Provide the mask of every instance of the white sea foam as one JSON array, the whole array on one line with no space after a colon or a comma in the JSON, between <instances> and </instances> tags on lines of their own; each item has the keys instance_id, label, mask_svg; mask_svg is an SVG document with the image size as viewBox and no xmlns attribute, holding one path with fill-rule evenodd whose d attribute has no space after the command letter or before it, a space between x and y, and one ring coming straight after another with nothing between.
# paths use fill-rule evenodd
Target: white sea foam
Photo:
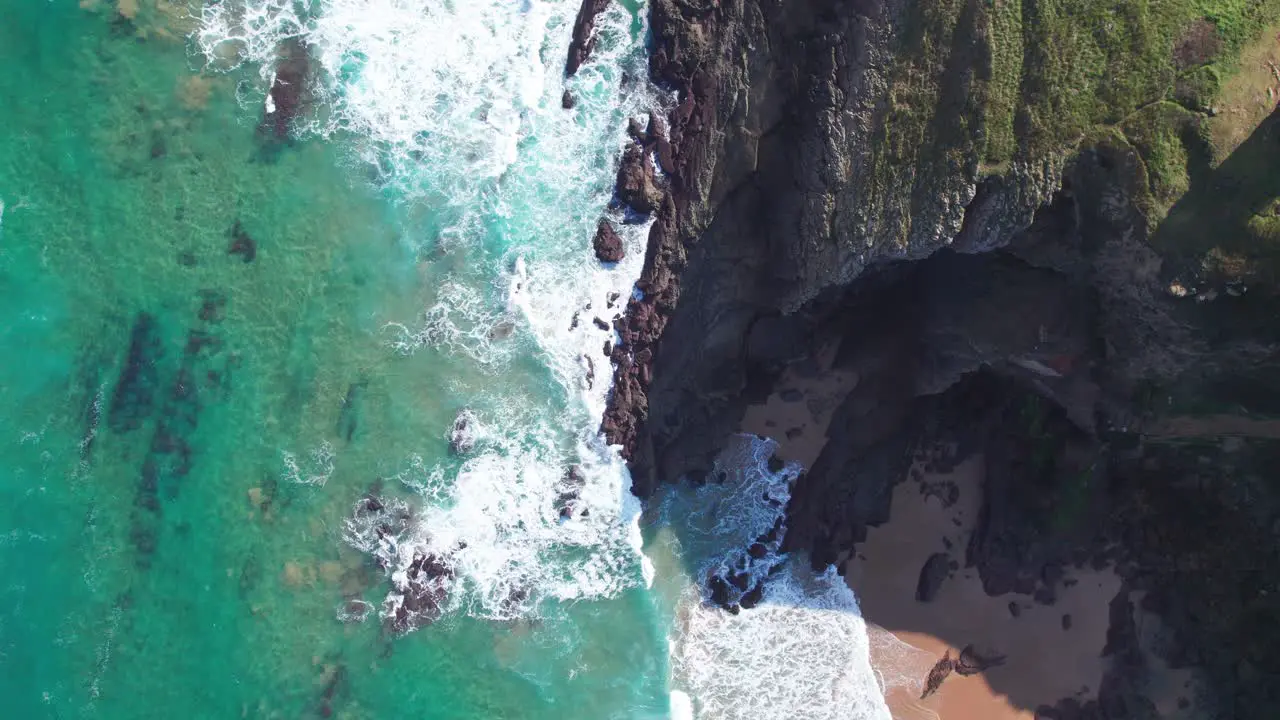
<instances>
[{"instance_id":1,"label":"white sea foam","mask_svg":"<svg viewBox=\"0 0 1280 720\"><path fill-rule=\"evenodd\" d=\"M763 541L767 554L751 560L745 549L778 526L800 467L791 463L771 472L769 462L777 446L774 441L749 435L735 437L717 459L706 485L693 492L669 492L661 511L666 521L677 527L685 559L693 564L692 579L679 598L671 648L673 683L693 699L695 717L705 719L805 717L814 719L870 720L890 717L870 663L868 635L854 595L833 568L815 576L803 559L780 555L778 538ZM746 571L752 588L760 582L764 595L756 606L733 614L709 602L705 581L709 575Z\"/></svg>"},{"instance_id":2,"label":"white sea foam","mask_svg":"<svg viewBox=\"0 0 1280 720\"><path fill-rule=\"evenodd\" d=\"M359 510L347 521L346 540L355 547L379 558L391 575L406 569L416 553L447 556L458 577L454 599L460 608L477 617L512 618L531 612L543 598L567 600L609 597L636 580L638 565L631 530L637 509L618 500L626 493L627 474L615 455L595 438L582 443L573 455L585 481L579 496L590 514L564 521L555 503L571 457L555 453L554 433L559 429L548 423L537 424L522 418L533 431L519 439L498 438L493 448L466 461L447 488L436 487L441 499L416 510L388 500L390 512L407 518L402 526L388 528ZM427 471L429 485L444 475L438 467Z\"/></svg>"},{"instance_id":3,"label":"white sea foam","mask_svg":"<svg viewBox=\"0 0 1280 720\"><path fill-rule=\"evenodd\" d=\"M501 310L495 308L480 290L462 283L448 280L437 289L437 300L424 311L419 327L412 329L402 323L390 323L384 328L390 336L389 344L397 353L411 354L424 347L431 347L453 353L461 353L481 366L493 368L501 366L510 356L512 345L498 341L504 325L513 321Z\"/></svg>"},{"instance_id":4,"label":"white sea foam","mask_svg":"<svg viewBox=\"0 0 1280 720\"><path fill-rule=\"evenodd\" d=\"M415 461L397 477L424 497L415 525L389 549L374 542L373 528L353 529L348 540L384 557L392 574L411 563L414 549L450 554L465 611L484 617L507 617L530 609L543 598L573 599L608 596L651 575L640 560L639 503L630 497L624 464L596 435L612 370L601 349L611 333L594 327L593 316L609 321L622 310L642 263L645 225L620 227L629 258L613 267L603 269L589 250L596 219L612 195L612 167L625 139L625 119L654 101L638 83L617 93L624 61L638 77L645 72L638 39L629 36L630 13L615 4L599 18L597 53L569 83L578 101L572 112L561 108L563 66L577 1L517 3L506 0L479 0L461 4L432 0L334 0L297 7L277 0L213 3L206 10L197 40L208 61L221 67L249 61L260 66L264 95L279 42L298 37L310 47L323 73L318 104L301 131L330 136L339 131L356 143L360 157L380 169L381 181L427 209L437 232L420 243L466 262L465 274L441 277L420 320L386 326L391 347L406 354L428 347L466 357L482 368L501 368L522 345L506 338L513 333L532 338L570 402L565 409L507 407L487 422L486 438L458 469ZM557 505L569 466L579 467L581 513L565 521ZM306 469L286 454L288 478L304 482L326 474ZM572 312L593 306L571 332ZM610 292L620 298L608 308Z\"/></svg>"},{"instance_id":5,"label":"white sea foam","mask_svg":"<svg viewBox=\"0 0 1280 720\"><path fill-rule=\"evenodd\" d=\"M295 454L286 450L281 450L281 460L284 467L281 476L286 482L323 487L332 475L335 469L336 455L334 448L329 442L325 441L310 451L304 467Z\"/></svg>"},{"instance_id":6,"label":"white sea foam","mask_svg":"<svg viewBox=\"0 0 1280 720\"><path fill-rule=\"evenodd\" d=\"M833 570L815 577L791 563L767 583L762 604L734 615L703 603L699 587L691 586L682 600L672 657L674 678L696 701L698 719L801 717L814 720L888 720L889 715L869 663L867 632L852 594Z\"/></svg>"},{"instance_id":7,"label":"white sea foam","mask_svg":"<svg viewBox=\"0 0 1280 720\"><path fill-rule=\"evenodd\" d=\"M633 297L649 226L612 218L627 251L624 261L604 267L589 252L596 221L611 196L614 161L625 140L625 118L670 101L639 84L621 83L624 69L641 78L647 70L626 9L614 2L599 19L594 57L568 82L561 77L577 1L447 0L214 0L206 5L197 44L214 67L256 64L262 83L246 101L264 102L280 42L299 37L311 48L323 76L316 103L300 131L331 137L341 133L382 180L431 217L432 235L416 243L466 265L464 274L435 270L434 294L420 318L386 327L392 347L407 354L427 346L469 358L482 368L497 369L527 344L503 341L508 334L531 341L564 394L548 406L524 407L487 397L486 437L464 461L411 458L397 478L421 497L390 533L363 519L358 506L346 529L347 542L377 556L392 577L402 576L417 552L446 555L456 581L447 609L495 619L534 613L542 600L604 598L654 574L640 553L639 504L631 495L625 465L596 433L613 370L601 349L615 334L593 322L611 323ZM792 717L885 718L867 658L867 636L852 595L837 578L782 568L775 537L763 562L749 563L753 582L766 582L762 604L735 616L704 605L700 584L691 585L680 603L680 626L672 641L672 712L681 718ZM716 469L734 473L733 481L703 494L715 507L690 513L683 546L699 564L699 580L711 568L742 564L745 546L775 525L799 467L768 472L769 444L753 440L738 444ZM573 485L589 515L561 516L567 470L579 466ZM305 471L288 455L291 478L325 474ZM566 87L578 103L568 112L559 106Z\"/></svg>"},{"instance_id":8,"label":"white sea foam","mask_svg":"<svg viewBox=\"0 0 1280 720\"><path fill-rule=\"evenodd\" d=\"M694 713L692 701L686 693L678 690L673 690L670 694L670 708L672 720L694 720Z\"/></svg>"}]
</instances>

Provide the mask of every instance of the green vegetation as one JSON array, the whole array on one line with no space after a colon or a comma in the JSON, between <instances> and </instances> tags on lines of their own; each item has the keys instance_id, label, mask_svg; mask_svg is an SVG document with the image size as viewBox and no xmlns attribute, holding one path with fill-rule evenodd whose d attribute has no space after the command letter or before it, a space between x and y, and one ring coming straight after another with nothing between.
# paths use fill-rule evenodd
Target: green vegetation
<instances>
[{"instance_id":1,"label":"green vegetation","mask_svg":"<svg viewBox=\"0 0 1280 720\"><path fill-rule=\"evenodd\" d=\"M1016 114L1021 105L1020 88L1025 51L1021 29L1023 0L994 0L989 11L990 21L991 73L986 89L985 131L986 139L984 162L995 169L1012 159L1017 148L1014 127Z\"/></svg>"},{"instance_id":2,"label":"green vegetation","mask_svg":"<svg viewBox=\"0 0 1280 720\"><path fill-rule=\"evenodd\" d=\"M1150 197L1141 203L1159 221L1194 184L1190 176L1197 144L1215 142L1208 132L1197 133L1224 88L1224 79L1240 71L1242 56L1280 15L1280 0L916 0L902 18L895 63L889 74L889 102L878 124L871 181L880 192L893 188L911 191L913 210L936 195L939 182L962 168L976 168L979 175L1004 175L1019 161L1033 165L1072 153L1103 127L1119 128L1143 157Z\"/></svg>"},{"instance_id":3,"label":"green vegetation","mask_svg":"<svg viewBox=\"0 0 1280 720\"><path fill-rule=\"evenodd\" d=\"M1189 156L1184 140L1187 134L1195 131L1196 115L1178 104L1162 101L1140 109L1123 122L1121 129L1130 144L1137 149L1143 159L1149 193L1154 205L1155 220L1163 219L1169 208L1190 189L1190 180L1188 172Z\"/></svg>"}]
</instances>

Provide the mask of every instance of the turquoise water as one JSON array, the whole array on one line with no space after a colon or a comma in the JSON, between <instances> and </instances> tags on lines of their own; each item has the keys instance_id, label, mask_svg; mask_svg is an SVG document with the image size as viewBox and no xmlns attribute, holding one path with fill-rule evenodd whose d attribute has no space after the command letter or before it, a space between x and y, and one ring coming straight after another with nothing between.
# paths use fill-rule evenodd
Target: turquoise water
<instances>
[{"instance_id":1,"label":"turquoise water","mask_svg":"<svg viewBox=\"0 0 1280 720\"><path fill-rule=\"evenodd\" d=\"M555 523L525 534L496 522L497 538L467 537L492 554L517 541L539 545L533 557L507 562L478 557L453 610L429 629L396 639L376 619L343 625L334 613L351 596L379 605L389 586L377 566L343 539L343 521L371 485L428 507L408 485L459 485L464 459L450 455L445 432L464 405L502 427L472 457L490 482L519 484L536 456L558 475L576 449L575 436L526 417L571 418L590 411L556 376L530 320L504 300L516 256L533 266L588 252L589 234L580 231L603 207L583 200L607 192L610 141L598 148L599 171L577 179L581 221L546 239L525 223L557 205L521 186L535 182L538 149L526 140L509 178L483 178L471 195L434 208L427 192L409 196L408 183L370 182L366 139L338 129L328 138L305 133L288 146L267 152L255 129L265 88L256 65L208 70L184 38L196 25L145 1L131 23L111 8L12 0L0 33L0 200L0 307L6 321L0 333L0 528L0 690L8 717L307 717L387 717L413 707L426 717L653 717L667 713L666 648L633 552L606 558L598 600L575 604L562 587L528 577L537 568L570 584L568 557L607 554L545 539ZM492 620L493 572L530 583L527 614ZM237 225L257 243L253 261L228 253ZM507 339L490 341L473 327L506 318L516 327ZM625 549L624 520L605 517L597 531ZM423 310L451 303L442 328L432 328ZM440 291L444 282L465 290L478 312ZM455 186L470 179L457 167L439 174ZM440 508L467 504L443 491ZM420 167L423 186L439 181L429 167ZM451 224L457 236L451 246L438 239ZM540 241L569 246L539 254ZM493 198L517 206L499 213Z\"/></svg>"},{"instance_id":2,"label":"turquoise water","mask_svg":"<svg viewBox=\"0 0 1280 720\"><path fill-rule=\"evenodd\" d=\"M596 434L611 372L599 350L611 335L590 321L620 312L641 265L647 224L619 226L629 257L604 268L590 254L590 237L607 204L627 117L671 101L644 84L643 7L622 2L604 14L595 58L568 84L578 104L561 109L561 74L576 2L394 0L84 1L0 0L0 342L0 692L6 718L411 717L448 718L875 717L878 699L853 598L838 580L778 574L759 609L734 616L703 606L695 581L779 517L762 486L782 500L797 468L768 473L769 446L753 440L724 463L747 472L739 485L673 493L642 518L622 463ZM287 140L274 140L258 128L285 40L303 38L312 57L311 101ZM450 567L436 621L407 633L392 622L410 564L428 555ZM475 447L453 453L448 431L465 410ZM367 497L405 515L369 513ZM577 498L564 514L569 469Z\"/></svg>"}]
</instances>

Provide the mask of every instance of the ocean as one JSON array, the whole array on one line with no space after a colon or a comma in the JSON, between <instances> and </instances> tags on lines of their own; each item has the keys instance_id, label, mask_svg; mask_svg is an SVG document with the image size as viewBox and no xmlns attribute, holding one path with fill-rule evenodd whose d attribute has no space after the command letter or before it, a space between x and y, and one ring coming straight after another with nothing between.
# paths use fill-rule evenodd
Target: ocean
<instances>
[{"instance_id":1,"label":"ocean","mask_svg":"<svg viewBox=\"0 0 1280 720\"><path fill-rule=\"evenodd\" d=\"M644 5L620 0L602 14L593 57L567 82L562 73L577 3L570 0L117 0L0 0L0 317L0 697L9 718L851 718L888 718L854 597L834 572L812 574L804 557L747 558L746 546L778 524L798 466L769 471L770 440L742 436L720 458L728 483L667 489L645 509L631 496L626 466L597 433L611 373L601 348L614 334L592 322L620 313L640 271L648 222L608 207L627 120L675 101L646 81ZM761 605L733 616L704 602L708 571L744 566L764 583ZM269 90L301 47L310 59L302 113L283 136L261 120L275 105ZM624 261L602 266L590 250L600 216L610 217L627 247Z\"/></svg>"}]
</instances>

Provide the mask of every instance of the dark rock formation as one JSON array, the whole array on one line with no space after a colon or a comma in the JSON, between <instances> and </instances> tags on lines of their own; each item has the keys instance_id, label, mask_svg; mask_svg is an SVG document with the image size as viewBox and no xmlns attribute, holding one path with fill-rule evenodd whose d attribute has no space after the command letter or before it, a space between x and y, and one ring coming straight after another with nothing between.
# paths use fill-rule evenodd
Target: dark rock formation
<instances>
[{"instance_id":1,"label":"dark rock formation","mask_svg":"<svg viewBox=\"0 0 1280 720\"><path fill-rule=\"evenodd\" d=\"M384 603L384 612L392 629L398 633L405 633L431 623L440 617L448 597L449 587L454 575L454 569L447 559L434 554L417 551L414 555L406 571L402 574L398 573L391 576L393 589Z\"/></svg>"},{"instance_id":2,"label":"dark rock formation","mask_svg":"<svg viewBox=\"0 0 1280 720\"><path fill-rule=\"evenodd\" d=\"M651 214L662 204L663 192L658 183L653 166L646 156L643 146L637 143L631 143L625 149L617 175L616 184L616 192L620 201L637 212L643 214Z\"/></svg>"},{"instance_id":3,"label":"dark rock formation","mask_svg":"<svg viewBox=\"0 0 1280 720\"><path fill-rule=\"evenodd\" d=\"M309 84L311 69L311 61L307 47L301 39L291 38L283 42L279 50L280 59L275 68L275 75L268 94L269 102L258 128L259 135L272 142L278 143L288 139L294 121L308 109L312 100Z\"/></svg>"},{"instance_id":4,"label":"dark rock formation","mask_svg":"<svg viewBox=\"0 0 1280 720\"><path fill-rule=\"evenodd\" d=\"M937 691L953 671L955 663L947 651L944 655L930 670L925 679L920 699L925 699Z\"/></svg>"},{"instance_id":5,"label":"dark rock formation","mask_svg":"<svg viewBox=\"0 0 1280 720\"><path fill-rule=\"evenodd\" d=\"M723 608L728 608L730 595L730 586L720 574L713 572L708 579L709 598L712 603Z\"/></svg>"},{"instance_id":6,"label":"dark rock formation","mask_svg":"<svg viewBox=\"0 0 1280 720\"><path fill-rule=\"evenodd\" d=\"M567 520L586 513L586 508L582 508L581 493L586 484L586 478L579 465L572 465L566 471L564 476L556 488L557 496L555 502L556 511L562 520Z\"/></svg>"},{"instance_id":7,"label":"dark rock formation","mask_svg":"<svg viewBox=\"0 0 1280 720\"><path fill-rule=\"evenodd\" d=\"M608 220L600 219L596 233L593 239L593 249L598 260L605 263L615 263L623 259L625 252L622 241Z\"/></svg>"},{"instance_id":8,"label":"dark rock formation","mask_svg":"<svg viewBox=\"0 0 1280 720\"><path fill-rule=\"evenodd\" d=\"M988 655L978 652L971 643L963 648L954 663L954 669L956 673L965 676L978 674L990 668L1003 664L1005 660L1005 656L995 655Z\"/></svg>"},{"instance_id":9,"label":"dark rock formation","mask_svg":"<svg viewBox=\"0 0 1280 720\"><path fill-rule=\"evenodd\" d=\"M610 0L582 0L581 4L574 23L571 42L565 67L565 76L573 76L588 57L593 49L596 41L595 28L596 17L608 6Z\"/></svg>"},{"instance_id":10,"label":"dark rock formation","mask_svg":"<svg viewBox=\"0 0 1280 720\"><path fill-rule=\"evenodd\" d=\"M576 100L569 90L566 89L562 94L561 103L562 108L568 110L574 108L576 105Z\"/></svg>"},{"instance_id":11,"label":"dark rock formation","mask_svg":"<svg viewBox=\"0 0 1280 720\"><path fill-rule=\"evenodd\" d=\"M1280 414L1279 270L1272 251L1280 190L1280 117L1273 115L1237 147L1219 147L1206 109L1231 58L1211 68L1190 68L1220 52L1197 9L1175 3L1176 26L1193 33L1174 43L1147 43L1152 21L1134 14L1126 32L1076 33L1073 14L1025 12L1011 19L998 3L790 2L693 3L654 0L650 75L680 98L665 128L635 126L618 178L618 198L639 212L656 212L638 290L616 327L614 391L601 428L629 459L638 495L707 467L751 400L772 393L778 374L826 342L839 343L835 366L860 378L833 416L825 449L796 485L787 512L786 549L807 551L818 568L836 562L889 516L891 494L915 451L942 438L960 449L936 468L984 452L982 513L962 555L991 595L1015 592L1053 602L1066 567L1111 564L1175 633L1174 664L1205 667L1224 717L1261 717L1280 702L1271 618L1280 613L1275 528L1280 499L1264 479L1277 458L1274 436L1254 423ZM1126 662L1104 682L1097 701L1061 705L1057 717L1148 717ZM707 580L713 603L736 609L736 587L719 575ZM1207 411L1231 415L1229 427L1203 418ZM934 689L958 662L944 657ZM1211 90L1196 84L1202 69L1214 77ZM955 502L954 489L933 488L943 502ZM1089 72L1064 70L1078 60Z\"/></svg>"},{"instance_id":12,"label":"dark rock formation","mask_svg":"<svg viewBox=\"0 0 1280 720\"><path fill-rule=\"evenodd\" d=\"M949 572L948 563L948 556L944 553L935 553L929 557L921 569L915 596L918 602L932 602L936 597Z\"/></svg>"},{"instance_id":13,"label":"dark rock formation","mask_svg":"<svg viewBox=\"0 0 1280 720\"><path fill-rule=\"evenodd\" d=\"M477 420L475 415L470 409L464 408L456 417L449 434L450 450L456 454L467 454L474 448L477 438Z\"/></svg>"}]
</instances>

